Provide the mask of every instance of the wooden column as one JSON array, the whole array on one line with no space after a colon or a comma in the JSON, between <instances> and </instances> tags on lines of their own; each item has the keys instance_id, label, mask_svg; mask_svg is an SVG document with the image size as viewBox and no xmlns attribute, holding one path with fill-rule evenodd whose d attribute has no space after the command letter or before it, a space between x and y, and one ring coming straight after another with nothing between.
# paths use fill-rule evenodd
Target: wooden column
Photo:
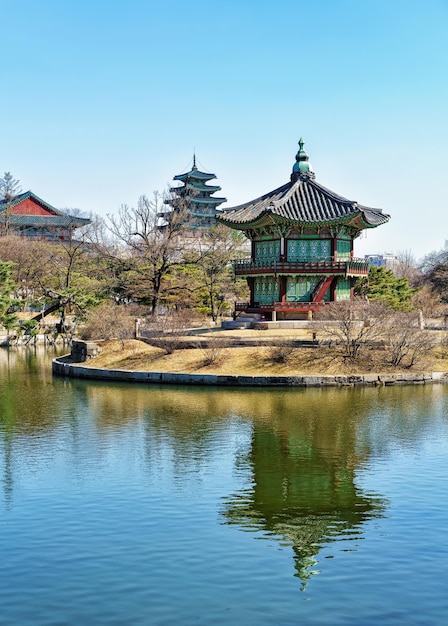
<instances>
[{"instance_id":1,"label":"wooden column","mask_svg":"<svg viewBox=\"0 0 448 626\"><path fill-rule=\"evenodd\" d=\"M250 298L249 302L250 306L253 306L254 304L254 277L248 277L247 280L248 285L250 292Z\"/></svg>"},{"instance_id":2,"label":"wooden column","mask_svg":"<svg viewBox=\"0 0 448 626\"><path fill-rule=\"evenodd\" d=\"M281 302L285 302L286 300L287 281L287 277L285 276L281 276L280 278L279 293L279 299Z\"/></svg>"}]
</instances>

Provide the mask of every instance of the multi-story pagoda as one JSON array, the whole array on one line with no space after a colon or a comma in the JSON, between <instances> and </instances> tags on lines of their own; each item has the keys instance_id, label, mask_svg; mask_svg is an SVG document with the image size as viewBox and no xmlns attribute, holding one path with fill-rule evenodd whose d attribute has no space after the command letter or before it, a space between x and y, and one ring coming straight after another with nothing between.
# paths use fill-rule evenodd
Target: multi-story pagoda
<instances>
[{"instance_id":1,"label":"multi-story pagoda","mask_svg":"<svg viewBox=\"0 0 448 626\"><path fill-rule=\"evenodd\" d=\"M191 170L183 174L176 175L173 180L177 181L181 181L182 185L170 188L173 197L166 202L172 206L173 210L186 210L188 217L188 226L191 231L199 234L205 230L216 224L216 217L219 212L218 208L222 203L226 202L226 198L220 197L214 197L213 194L221 190L221 187L216 185L207 185L207 182L216 178L215 174L203 172L197 169L195 154L193 160L193 166Z\"/></svg>"},{"instance_id":2,"label":"multi-story pagoda","mask_svg":"<svg viewBox=\"0 0 448 626\"><path fill-rule=\"evenodd\" d=\"M251 258L234 262L235 275L247 278L250 294L250 303L237 303L236 310L248 313L259 313L271 320L312 318L312 313L326 302L353 299L353 284L358 277L368 275L368 260L354 258L353 241L363 230L376 227L387 222L391 218L379 209L370 208L336 194L317 182L307 155L303 147L305 143L300 139L296 160L289 182L269 193L239 206L227 209L218 217L219 221L234 229L241 230L251 240Z\"/></svg>"}]
</instances>

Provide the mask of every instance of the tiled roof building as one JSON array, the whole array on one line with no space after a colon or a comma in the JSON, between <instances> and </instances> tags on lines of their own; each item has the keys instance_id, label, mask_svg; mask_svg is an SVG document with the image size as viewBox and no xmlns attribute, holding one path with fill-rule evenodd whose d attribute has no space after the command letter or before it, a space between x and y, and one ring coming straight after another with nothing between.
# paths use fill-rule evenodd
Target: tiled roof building
<instances>
[{"instance_id":1,"label":"tiled roof building","mask_svg":"<svg viewBox=\"0 0 448 626\"><path fill-rule=\"evenodd\" d=\"M62 240L70 236L73 230L89 223L89 219L70 215L53 207L30 191L18 195L11 199L0 200L0 233L14 233L32 238L50 240Z\"/></svg>"},{"instance_id":2,"label":"tiled roof building","mask_svg":"<svg viewBox=\"0 0 448 626\"><path fill-rule=\"evenodd\" d=\"M247 278L251 296L250 302L237 304L237 309L249 312L259 312L272 319L298 319L308 316L326 301L346 300L353 297L353 283L357 277L368 274L368 262L353 257L353 240L365 229L377 227L391 219L379 209L367 207L337 194L317 182L301 138L290 181L271 192L238 206L224 210L217 220L230 227L243 231L253 244L251 258L235 262L234 267L236 275Z\"/></svg>"}]
</instances>

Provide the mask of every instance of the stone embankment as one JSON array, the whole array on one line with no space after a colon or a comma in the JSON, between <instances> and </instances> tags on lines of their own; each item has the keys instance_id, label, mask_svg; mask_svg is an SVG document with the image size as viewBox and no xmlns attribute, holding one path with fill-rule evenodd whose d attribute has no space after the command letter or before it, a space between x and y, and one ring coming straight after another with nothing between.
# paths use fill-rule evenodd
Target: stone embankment
<instances>
[{"instance_id":1,"label":"stone embankment","mask_svg":"<svg viewBox=\"0 0 448 626\"><path fill-rule=\"evenodd\" d=\"M155 384L172 384L224 386L277 387L321 387L354 386L377 386L403 384L424 384L444 382L448 382L448 372L422 372L387 374L372 374L328 376L324 375L286 376L242 376L203 374L184 374L164 372L150 372L127 370L111 370L100 368L88 367L78 364L94 356L97 352L96 343L75 341L72 347L72 355L58 358L53 361L53 374L60 376L118 382L148 383Z\"/></svg>"}]
</instances>

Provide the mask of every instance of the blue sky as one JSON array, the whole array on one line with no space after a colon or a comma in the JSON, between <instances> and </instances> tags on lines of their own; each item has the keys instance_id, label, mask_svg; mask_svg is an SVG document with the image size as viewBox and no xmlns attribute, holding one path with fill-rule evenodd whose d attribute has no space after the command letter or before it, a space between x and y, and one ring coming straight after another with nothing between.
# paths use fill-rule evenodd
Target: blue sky
<instances>
[{"instance_id":1,"label":"blue sky","mask_svg":"<svg viewBox=\"0 0 448 626\"><path fill-rule=\"evenodd\" d=\"M30 189L58 208L73 207L103 215L116 212L122 203L135 204L140 194L166 189L173 176L188 169L195 149L200 167L215 174L230 207L253 198L288 181L299 139L302 135L318 181L342 195L391 214L391 223L372 231L357 241L356 254L412 250L417 258L443 246L448 236L446 194L448 135L448 0L256 0L203 0L156 2L149 0L13 0L0 0L2 35L0 42L0 75L3 93L0 102L0 172L11 171L25 190Z\"/></svg>"}]
</instances>

